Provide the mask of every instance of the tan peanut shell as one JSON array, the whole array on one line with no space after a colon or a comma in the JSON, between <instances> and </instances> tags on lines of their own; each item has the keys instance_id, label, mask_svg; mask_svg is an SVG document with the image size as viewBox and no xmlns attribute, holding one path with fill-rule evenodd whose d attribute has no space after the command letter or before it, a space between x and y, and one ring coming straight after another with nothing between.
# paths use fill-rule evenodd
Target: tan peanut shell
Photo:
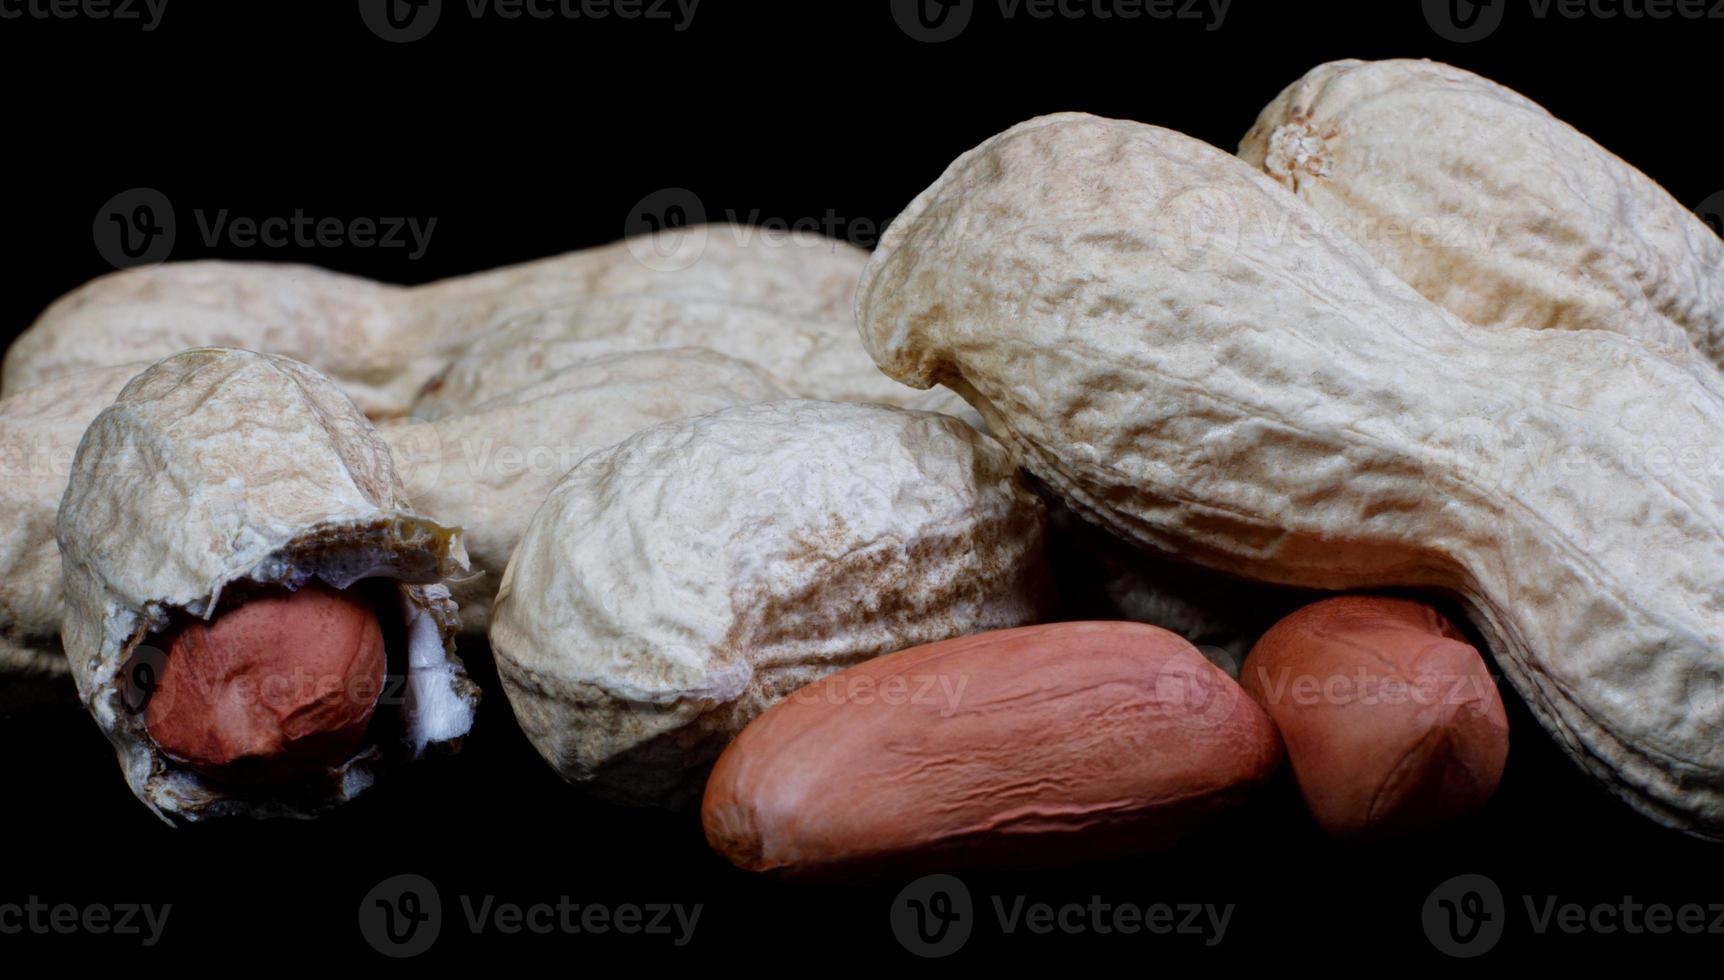
<instances>
[{"instance_id":1,"label":"tan peanut shell","mask_svg":"<svg viewBox=\"0 0 1724 980\"><path fill-rule=\"evenodd\" d=\"M703 347L758 363L798 396L837 401L871 401L917 408L939 394L910 389L881 373L862 346L851 321L779 314L765 308L681 296L631 295L598 298L544 309L520 316L479 339L434 379L413 406L413 416L432 421L476 406L568 366L622 351L678 347Z\"/></svg>"},{"instance_id":2,"label":"tan peanut shell","mask_svg":"<svg viewBox=\"0 0 1724 980\"><path fill-rule=\"evenodd\" d=\"M1717 467L1724 438L1724 388L1710 368L1606 331L1480 331L1431 304L1285 190L1239 159L1167 129L1078 115L1057 115L1023 123L961 157L892 224L863 278L858 304L864 340L886 373L915 386L943 382L964 394L1023 463L1081 512L1123 536L1247 578L1333 590L1407 585L1458 597L1534 714L1583 768L1651 818L1704 836L1724 832L1724 652L1724 489Z\"/></svg>"},{"instance_id":3,"label":"tan peanut shell","mask_svg":"<svg viewBox=\"0 0 1724 980\"><path fill-rule=\"evenodd\" d=\"M1049 607L1042 551L1044 510L999 444L952 417L874 406L785 399L656 426L581 461L551 493L520 540L497 596L490 637L504 689L527 737L560 775L614 801L677 807L697 801L706 770L732 736L769 705L809 681L883 653L953 636L1034 622Z\"/></svg>"},{"instance_id":4,"label":"tan peanut shell","mask_svg":"<svg viewBox=\"0 0 1724 980\"><path fill-rule=\"evenodd\" d=\"M422 380L447 360L428 343L403 337L397 314L407 290L303 265L198 261L124 270L95 279L54 302L6 351L0 386L6 394L71 372L133 361L153 362L184 349L207 346L237 347L290 357L321 369L367 412L386 416L404 411Z\"/></svg>"},{"instance_id":5,"label":"tan peanut shell","mask_svg":"<svg viewBox=\"0 0 1724 980\"><path fill-rule=\"evenodd\" d=\"M1724 241L1656 182L1532 101L1476 74L1428 60L1337 61L1320 66L1282 92L1262 113L1239 147L1240 156L1287 187L1428 298L1470 323L1494 327L1614 331L1670 347L1694 348L1715 364L1724 365Z\"/></svg>"},{"instance_id":6,"label":"tan peanut shell","mask_svg":"<svg viewBox=\"0 0 1724 980\"><path fill-rule=\"evenodd\" d=\"M954 867L1101 859L1163 850L1235 805L1275 771L1282 757L1280 740L1268 716L1227 676L1170 631L1136 623L1074 622L981 633L893 653L839 672L795 692L752 722L722 754L706 787L702 810L706 835L713 848L743 869L800 876L945 871Z\"/></svg>"},{"instance_id":7,"label":"tan peanut shell","mask_svg":"<svg viewBox=\"0 0 1724 980\"><path fill-rule=\"evenodd\" d=\"M768 374L753 365L696 347L611 354L575 364L467 410L429 423L400 418L379 424L416 510L461 531L473 570L450 585L460 609L463 635L483 639L489 626L490 608L505 567L532 515L563 476L586 456L659 423L742 405L790 397Z\"/></svg>"},{"instance_id":8,"label":"tan peanut shell","mask_svg":"<svg viewBox=\"0 0 1724 980\"><path fill-rule=\"evenodd\" d=\"M474 325L499 323L513 315L583 297L669 293L709 298L766 308L786 315L849 321L853 308L855 286L869 253L847 243L816 234L791 233L738 224L721 223L680 228L627 238L607 245L434 283L411 291L409 318L433 335L478 338Z\"/></svg>"},{"instance_id":9,"label":"tan peanut shell","mask_svg":"<svg viewBox=\"0 0 1724 980\"><path fill-rule=\"evenodd\" d=\"M668 292L766 308L784 315L849 322L854 286L868 253L834 239L726 224L682 228L533 262L410 288L388 285L307 266L201 261L125 270L94 280L53 303L8 350L0 374L0 393L8 394L70 372L118 363L156 360L190 347L220 345L287 355L325 372L373 419L406 415L419 390L464 347L514 316L547 306L595 296Z\"/></svg>"},{"instance_id":10,"label":"tan peanut shell","mask_svg":"<svg viewBox=\"0 0 1724 980\"><path fill-rule=\"evenodd\" d=\"M54 523L80 439L90 422L110 403L128 380L149 365L133 364L74 373L0 400L0 547L0 712L63 700L74 704L69 671L60 643L60 626L64 611L60 554L54 539Z\"/></svg>"},{"instance_id":11,"label":"tan peanut shell","mask_svg":"<svg viewBox=\"0 0 1724 980\"><path fill-rule=\"evenodd\" d=\"M136 376L92 423L77 454L55 529L64 564L67 610L61 637L80 697L116 750L132 792L163 819L174 823L220 816L306 816L347 800L369 786L379 774L435 748L457 744L472 724L478 694L453 651L458 614L443 582L466 569L459 535L408 509L384 441L348 398L313 369L283 357L206 347L175 354ZM256 584L296 587L314 578L340 589L375 579L398 610L405 680L376 741L326 778L280 794L254 794L219 785L171 762L150 740L139 712L134 656L147 657L146 643L175 623L220 612L224 592Z\"/></svg>"}]
</instances>

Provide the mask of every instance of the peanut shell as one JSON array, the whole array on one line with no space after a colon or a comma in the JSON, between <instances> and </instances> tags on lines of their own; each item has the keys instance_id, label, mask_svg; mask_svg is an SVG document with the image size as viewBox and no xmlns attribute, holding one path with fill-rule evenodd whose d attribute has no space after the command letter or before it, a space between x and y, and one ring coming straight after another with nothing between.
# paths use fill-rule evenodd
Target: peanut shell
<instances>
[{"instance_id":1,"label":"peanut shell","mask_svg":"<svg viewBox=\"0 0 1724 980\"><path fill-rule=\"evenodd\" d=\"M438 421L394 420L380 424L416 509L462 531L473 572L450 585L461 612L463 636L483 639L489 626L491 605L503 572L532 515L563 476L586 456L659 423L740 405L789 397L764 370L698 347L609 354L576 364Z\"/></svg>"},{"instance_id":2,"label":"peanut shell","mask_svg":"<svg viewBox=\"0 0 1724 980\"><path fill-rule=\"evenodd\" d=\"M785 399L656 426L585 459L553 490L528 526L499 588L490 637L504 688L527 737L563 778L625 803L684 806L697 800L707 768L731 737L769 705L809 681L883 653L958 635L1034 622L1049 608L1042 548L1044 510L999 444L952 417L875 406Z\"/></svg>"},{"instance_id":3,"label":"peanut shell","mask_svg":"<svg viewBox=\"0 0 1724 980\"><path fill-rule=\"evenodd\" d=\"M6 478L0 481L0 608L0 712L74 702L68 666L61 649L60 628L65 606L59 549L54 539L55 519L77 449L86 427L114 398L129 379L149 365L140 363L76 372L0 400L0 453Z\"/></svg>"},{"instance_id":4,"label":"peanut shell","mask_svg":"<svg viewBox=\"0 0 1724 980\"><path fill-rule=\"evenodd\" d=\"M458 614L444 582L466 570L460 535L408 509L386 445L366 417L329 379L288 358L232 349L200 348L170 356L134 378L92 423L79 449L55 527L64 567L67 608L61 637L80 698L116 749L126 780L139 799L170 824L224 816L310 816L354 797L384 772L436 749L456 746L472 725L478 694L453 650ZM261 584L296 588L314 578L340 590L366 582L383 590L381 606L393 606L401 624L403 682L376 739L344 765L292 792L253 793L218 784L170 761L148 736L141 715L156 652L146 642L189 618L210 618L221 606L224 592Z\"/></svg>"},{"instance_id":5,"label":"peanut shell","mask_svg":"<svg viewBox=\"0 0 1724 980\"><path fill-rule=\"evenodd\" d=\"M1611 331L1478 330L1432 304L1280 186L1240 160L1195 140L1152 126L1067 114L1029 121L966 153L891 226L863 278L858 301L864 341L884 371L913 386L943 382L966 396L1021 461L1079 511L1121 536L1243 577L1320 589L1419 588L1456 596L1533 712L1579 766L1652 820L1703 836L1724 836L1724 580L1724 492L1715 463L1724 457L1724 389L1713 369Z\"/></svg>"},{"instance_id":6,"label":"peanut shell","mask_svg":"<svg viewBox=\"0 0 1724 980\"><path fill-rule=\"evenodd\" d=\"M1470 323L1489 327L1613 331L1673 349L1697 351L1715 365L1724 365L1724 241L1653 180L1531 100L1497 83L1450 65L1418 60L1351 61L1322 64L1282 92L1262 113L1239 147L1240 156L1291 190L1425 296Z\"/></svg>"}]
</instances>

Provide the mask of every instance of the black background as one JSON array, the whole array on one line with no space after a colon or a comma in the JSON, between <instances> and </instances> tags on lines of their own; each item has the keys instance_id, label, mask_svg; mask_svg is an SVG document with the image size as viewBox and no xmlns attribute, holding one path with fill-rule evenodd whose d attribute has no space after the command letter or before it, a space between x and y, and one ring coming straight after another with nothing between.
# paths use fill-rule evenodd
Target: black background
<instances>
[{"instance_id":1,"label":"black background","mask_svg":"<svg viewBox=\"0 0 1724 980\"><path fill-rule=\"evenodd\" d=\"M1264 103L1314 65L1341 57L1430 56L1481 72L1527 94L1656 178L1691 208L1724 188L1716 147L1724 20L1535 19L1530 2L1508 2L1503 27L1480 43L1451 44L1430 28L1418 2L1300 3L1236 0L1218 31L1183 21L1002 18L994 0L982 0L967 31L945 44L911 40L880 2L705 1L687 31L654 21L473 19L453 0L428 39L396 46L372 36L348 0L272 4L171 0L158 29L84 19L0 20L6 184L0 338L25 327L51 299L108 269L91 238L103 202L134 187L162 190L181 218L173 257L306 262L408 284L612 241L641 199L663 188L689 188L714 220L815 220L863 245L959 152L1026 117L1067 108L1154 122L1232 149ZM166 969L389 968L360 937L356 909L371 886L401 872L426 875L442 894L446 921L433 954L453 961L574 971L656 964L746 971L921 964L894 940L887 914L901 882L843 888L793 886L745 877L708 853L693 818L594 805L560 783L519 735L480 653L474 669L491 694L465 753L399 776L322 821L167 830L128 794L105 742L82 714L0 722L0 902L171 903L174 909L159 947L109 935L0 935L0 958L92 956ZM1724 937L1534 934L1523 901L1724 903L1724 850L1661 830L1623 809L1576 772L1505 689L1516 737L1503 790L1483 816L1438 839L1396 847L1338 847L1316 834L1285 783L1171 856L1061 873L964 877L984 915L967 947L938 965L1151 970L1222 961L1323 970L1386 970L1445 960L1426 939L1419 911L1431 889L1457 873L1487 874L1509 899L1507 934L1488 960L1536 963L1715 951ZM704 903L694 942L680 949L657 937L468 935L458 900ZM1040 902L1235 903L1231 929L1218 946L1187 936L1000 934L987 905L996 893ZM436 230L422 258L383 248L247 248L202 242L189 214L224 209L242 216L436 217Z\"/></svg>"}]
</instances>

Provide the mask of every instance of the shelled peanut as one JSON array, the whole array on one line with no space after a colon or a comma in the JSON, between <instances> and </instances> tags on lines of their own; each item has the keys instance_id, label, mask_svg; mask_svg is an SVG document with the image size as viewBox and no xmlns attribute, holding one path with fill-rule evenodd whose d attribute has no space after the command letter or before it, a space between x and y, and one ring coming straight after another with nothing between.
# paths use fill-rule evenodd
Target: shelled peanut
<instances>
[{"instance_id":1,"label":"shelled peanut","mask_svg":"<svg viewBox=\"0 0 1724 980\"><path fill-rule=\"evenodd\" d=\"M1498 786L1508 753L1508 726L1503 704L1483 659L1450 623L1429 604L1406 599L1372 596L1344 596L1313 603L1284 618L1257 641L1244 665L1240 682L1277 724L1304 799L1321 828L1338 837L1397 837L1440 829L1484 807Z\"/></svg>"},{"instance_id":2,"label":"shelled peanut","mask_svg":"<svg viewBox=\"0 0 1724 980\"><path fill-rule=\"evenodd\" d=\"M707 785L701 812L712 847L743 869L797 875L900 873L973 865L1044 864L1139 854L1165 849L1243 801L1278 765L1283 754L1273 723L1233 680L1177 635L1156 627L1121 622L1077 622L980 633L889 654L832 675L795 692L749 724L721 756Z\"/></svg>"}]
</instances>

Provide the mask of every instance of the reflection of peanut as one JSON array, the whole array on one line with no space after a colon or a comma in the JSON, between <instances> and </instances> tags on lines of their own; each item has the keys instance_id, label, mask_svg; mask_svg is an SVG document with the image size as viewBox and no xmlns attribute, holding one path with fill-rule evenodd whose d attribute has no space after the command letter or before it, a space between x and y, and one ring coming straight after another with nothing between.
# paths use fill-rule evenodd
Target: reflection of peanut
<instances>
[{"instance_id":1,"label":"reflection of peanut","mask_svg":"<svg viewBox=\"0 0 1724 980\"><path fill-rule=\"evenodd\" d=\"M833 675L811 695L794 694L751 723L721 756L708 783L702 810L708 841L721 853L745 869L795 874L945 868L953 864L1095 858L1164 848L1238 802L1275 770L1282 754L1273 724L1236 683L1179 636L1151 625L1081 621L977 634L893 653ZM898 698L874 696L890 688L904 693Z\"/></svg>"},{"instance_id":2,"label":"reflection of peanut","mask_svg":"<svg viewBox=\"0 0 1724 980\"><path fill-rule=\"evenodd\" d=\"M1245 663L1241 682L1278 725L1302 793L1321 827L1336 836L1390 836L1436 829L1484 806L1502 776L1509 746L1505 709L1482 658L1437 611L1422 603L1400 599L1348 595L1315 603L1283 619L1257 642Z\"/></svg>"},{"instance_id":3,"label":"reflection of peanut","mask_svg":"<svg viewBox=\"0 0 1724 980\"><path fill-rule=\"evenodd\" d=\"M1319 214L1244 162L1193 139L1151 126L1067 114L1029 121L965 154L888 229L859 286L862 338L886 373L915 386L943 382L975 404L1016 458L1079 511L1119 535L1243 577L1318 589L1429 588L1457 596L1530 708L1577 763L1651 818L1697 833L1724 837L1724 613L1724 486L1715 475L1678 465L1653 467L1648 445L1680 447L1702 460L1724 442L1724 383L1711 367L1607 330L1479 330L1432 304L1345 238L1320 234L1295 247L1257 230L1322 225ZM1154 245L1156 202L1195 185L1230 198L1245 234L1202 267L1184 271ZM1594 461L1567 475L1547 464L1570 457ZM1457 433L1451 420L1478 420Z\"/></svg>"},{"instance_id":4,"label":"reflection of peanut","mask_svg":"<svg viewBox=\"0 0 1724 980\"><path fill-rule=\"evenodd\" d=\"M252 597L208 623L195 621L178 626L163 642L167 652L144 716L151 736L167 755L200 773L225 782L275 784L327 770L345 761L363 735L381 691L386 664L382 628L367 596L312 583L295 592L281 591Z\"/></svg>"},{"instance_id":5,"label":"reflection of peanut","mask_svg":"<svg viewBox=\"0 0 1724 980\"><path fill-rule=\"evenodd\" d=\"M1675 348L1693 348L1724 366L1724 241L1654 181L1517 92L1463 70L1427 60L1339 61L1314 68L1266 107L1240 145L1240 156L1290 189L1421 293L1470 323L1494 327L1612 330Z\"/></svg>"}]
</instances>

